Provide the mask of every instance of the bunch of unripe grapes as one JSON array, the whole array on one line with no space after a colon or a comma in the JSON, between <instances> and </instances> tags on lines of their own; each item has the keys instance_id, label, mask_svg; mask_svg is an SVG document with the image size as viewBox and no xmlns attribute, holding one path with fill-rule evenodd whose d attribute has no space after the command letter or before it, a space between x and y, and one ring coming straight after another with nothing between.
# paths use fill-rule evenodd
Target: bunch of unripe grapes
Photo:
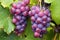
<instances>
[{"instance_id":1,"label":"bunch of unripe grapes","mask_svg":"<svg viewBox=\"0 0 60 40\"><path fill-rule=\"evenodd\" d=\"M30 9L28 5L30 0L24 0L21 2L13 3L11 8L10 11L13 16L12 22L14 23L16 27L15 28L15 33L18 35L20 35L24 30L26 26L26 22L27 24L26 20L28 13Z\"/></svg>"},{"instance_id":2,"label":"bunch of unripe grapes","mask_svg":"<svg viewBox=\"0 0 60 40\"><path fill-rule=\"evenodd\" d=\"M27 24L26 20L27 16L29 16L31 20L32 28L33 33L34 31L34 37L39 38L43 37L43 33L44 35L47 31L47 27L51 26L50 25L50 20L51 22L50 16L50 12L48 8L44 7L36 6L32 6L31 9L28 5L30 1L31 0L23 0L22 2L14 3L12 5L11 10L10 10L13 16L13 20L12 21L15 25L16 26L15 31L15 32L17 35L21 34L24 30Z\"/></svg>"}]
</instances>

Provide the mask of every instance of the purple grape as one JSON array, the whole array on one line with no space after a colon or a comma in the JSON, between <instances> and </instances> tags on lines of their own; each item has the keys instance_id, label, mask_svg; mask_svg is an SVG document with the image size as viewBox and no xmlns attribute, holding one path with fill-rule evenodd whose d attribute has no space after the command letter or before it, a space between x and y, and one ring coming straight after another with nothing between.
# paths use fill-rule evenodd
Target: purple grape
<instances>
[{"instance_id":1,"label":"purple grape","mask_svg":"<svg viewBox=\"0 0 60 40\"><path fill-rule=\"evenodd\" d=\"M43 25L42 24L38 24L38 28L41 28L39 29L43 28Z\"/></svg>"},{"instance_id":2,"label":"purple grape","mask_svg":"<svg viewBox=\"0 0 60 40\"><path fill-rule=\"evenodd\" d=\"M37 14L41 17L44 16L44 13L42 11Z\"/></svg>"},{"instance_id":3,"label":"purple grape","mask_svg":"<svg viewBox=\"0 0 60 40\"><path fill-rule=\"evenodd\" d=\"M13 2L12 7L16 8L17 6L15 2L14 4Z\"/></svg>"},{"instance_id":4,"label":"purple grape","mask_svg":"<svg viewBox=\"0 0 60 40\"><path fill-rule=\"evenodd\" d=\"M35 10L36 8L36 6L32 6L32 8L30 9Z\"/></svg>"},{"instance_id":5,"label":"purple grape","mask_svg":"<svg viewBox=\"0 0 60 40\"><path fill-rule=\"evenodd\" d=\"M22 1L21 6L25 6L27 5L23 2Z\"/></svg>"},{"instance_id":6,"label":"purple grape","mask_svg":"<svg viewBox=\"0 0 60 40\"><path fill-rule=\"evenodd\" d=\"M30 10L30 7L28 6L25 7L27 12L28 11Z\"/></svg>"},{"instance_id":7,"label":"purple grape","mask_svg":"<svg viewBox=\"0 0 60 40\"><path fill-rule=\"evenodd\" d=\"M32 16L32 12L30 10L28 14L30 15L28 16Z\"/></svg>"},{"instance_id":8,"label":"purple grape","mask_svg":"<svg viewBox=\"0 0 60 40\"><path fill-rule=\"evenodd\" d=\"M15 18L13 18L12 22L15 24L17 21L17 19Z\"/></svg>"},{"instance_id":9,"label":"purple grape","mask_svg":"<svg viewBox=\"0 0 60 40\"><path fill-rule=\"evenodd\" d=\"M22 5L20 9L23 13L25 11L25 7L23 6Z\"/></svg>"},{"instance_id":10,"label":"purple grape","mask_svg":"<svg viewBox=\"0 0 60 40\"><path fill-rule=\"evenodd\" d=\"M33 15L31 18L32 21L35 21L35 17Z\"/></svg>"},{"instance_id":11,"label":"purple grape","mask_svg":"<svg viewBox=\"0 0 60 40\"><path fill-rule=\"evenodd\" d=\"M16 9L16 14L20 14L21 10L20 12L20 9Z\"/></svg>"},{"instance_id":12,"label":"purple grape","mask_svg":"<svg viewBox=\"0 0 60 40\"><path fill-rule=\"evenodd\" d=\"M27 25L26 21L27 23L26 18L28 15L28 11L29 13L30 7L28 5L30 1L31 0L23 0L25 1L14 3L13 3L11 8L10 11L13 15L13 20L12 21L15 25L16 26L14 31L15 31L16 34L19 35L23 32L26 27L26 23Z\"/></svg>"},{"instance_id":13,"label":"purple grape","mask_svg":"<svg viewBox=\"0 0 60 40\"><path fill-rule=\"evenodd\" d=\"M38 32L35 32L34 35L34 37L38 38L40 35Z\"/></svg>"},{"instance_id":14,"label":"purple grape","mask_svg":"<svg viewBox=\"0 0 60 40\"><path fill-rule=\"evenodd\" d=\"M49 16L47 19L47 22L50 22L51 20Z\"/></svg>"},{"instance_id":15,"label":"purple grape","mask_svg":"<svg viewBox=\"0 0 60 40\"><path fill-rule=\"evenodd\" d=\"M50 25L50 23L48 23L47 22L46 27L49 27Z\"/></svg>"},{"instance_id":16,"label":"purple grape","mask_svg":"<svg viewBox=\"0 0 60 40\"><path fill-rule=\"evenodd\" d=\"M40 33L41 31L41 29L37 28L36 27L36 32Z\"/></svg>"},{"instance_id":17,"label":"purple grape","mask_svg":"<svg viewBox=\"0 0 60 40\"><path fill-rule=\"evenodd\" d=\"M28 14L27 11L24 11L23 14L25 16L29 15Z\"/></svg>"},{"instance_id":18,"label":"purple grape","mask_svg":"<svg viewBox=\"0 0 60 40\"><path fill-rule=\"evenodd\" d=\"M19 30L22 26L21 25L17 25L16 28L17 29Z\"/></svg>"},{"instance_id":19,"label":"purple grape","mask_svg":"<svg viewBox=\"0 0 60 40\"><path fill-rule=\"evenodd\" d=\"M26 20L26 17L22 16L22 20Z\"/></svg>"},{"instance_id":20,"label":"purple grape","mask_svg":"<svg viewBox=\"0 0 60 40\"><path fill-rule=\"evenodd\" d=\"M43 36L41 33L39 37L42 38Z\"/></svg>"},{"instance_id":21,"label":"purple grape","mask_svg":"<svg viewBox=\"0 0 60 40\"><path fill-rule=\"evenodd\" d=\"M17 20L21 20L22 19L21 16L17 15L16 18Z\"/></svg>"},{"instance_id":22,"label":"purple grape","mask_svg":"<svg viewBox=\"0 0 60 40\"><path fill-rule=\"evenodd\" d=\"M48 9L43 12L45 13L43 14L48 15L49 11Z\"/></svg>"},{"instance_id":23,"label":"purple grape","mask_svg":"<svg viewBox=\"0 0 60 40\"><path fill-rule=\"evenodd\" d=\"M46 21L44 21L41 23L45 26L46 25Z\"/></svg>"},{"instance_id":24,"label":"purple grape","mask_svg":"<svg viewBox=\"0 0 60 40\"><path fill-rule=\"evenodd\" d=\"M22 27L25 27L27 25L23 24L22 23Z\"/></svg>"},{"instance_id":25,"label":"purple grape","mask_svg":"<svg viewBox=\"0 0 60 40\"><path fill-rule=\"evenodd\" d=\"M29 15L31 19L32 29L34 33L34 37L38 37L36 38L40 37L39 38L43 37L43 33L44 35L47 31L46 28L50 26L50 20L51 22L50 14L49 10L44 7L41 8L41 10L39 6L33 6L29 12Z\"/></svg>"},{"instance_id":26,"label":"purple grape","mask_svg":"<svg viewBox=\"0 0 60 40\"><path fill-rule=\"evenodd\" d=\"M20 23L23 23L24 21L25 20L20 20Z\"/></svg>"},{"instance_id":27,"label":"purple grape","mask_svg":"<svg viewBox=\"0 0 60 40\"><path fill-rule=\"evenodd\" d=\"M37 28L37 24L33 24L32 26L32 30L34 28Z\"/></svg>"},{"instance_id":28,"label":"purple grape","mask_svg":"<svg viewBox=\"0 0 60 40\"><path fill-rule=\"evenodd\" d=\"M38 7L36 7L36 13L38 14L40 12L40 8Z\"/></svg>"},{"instance_id":29,"label":"purple grape","mask_svg":"<svg viewBox=\"0 0 60 40\"><path fill-rule=\"evenodd\" d=\"M17 4L17 9L20 9L21 5L22 4Z\"/></svg>"},{"instance_id":30,"label":"purple grape","mask_svg":"<svg viewBox=\"0 0 60 40\"><path fill-rule=\"evenodd\" d=\"M20 25L20 22L16 22L15 25Z\"/></svg>"},{"instance_id":31,"label":"purple grape","mask_svg":"<svg viewBox=\"0 0 60 40\"><path fill-rule=\"evenodd\" d=\"M30 0L23 0L23 1L25 4L29 4L30 2Z\"/></svg>"},{"instance_id":32,"label":"purple grape","mask_svg":"<svg viewBox=\"0 0 60 40\"><path fill-rule=\"evenodd\" d=\"M24 28L22 28L18 31L21 32L25 31L24 30Z\"/></svg>"},{"instance_id":33,"label":"purple grape","mask_svg":"<svg viewBox=\"0 0 60 40\"><path fill-rule=\"evenodd\" d=\"M36 14L33 16L37 19L38 18L38 14Z\"/></svg>"},{"instance_id":34,"label":"purple grape","mask_svg":"<svg viewBox=\"0 0 60 40\"><path fill-rule=\"evenodd\" d=\"M16 9L12 7L10 10L11 13L14 14Z\"/></svg>"},{"instance_id":35,"label":"purple grape","mask_svg":"<svg viewBox=\"0 0 60 40\"><path fill-rule=\"evenodd\" d=\"M41 23L42 21L42 20L39 16L36 21L36 23Z\"/></svg>"},{"instance_id":36,"label":"purple grape","mask_svg":"<svg viewBox=\"0 0 60 40\"><path fill-rule=\"evenodd\" d=\"M43 21L46 21L47 20L47 16L45 15L42 17Z\"/></svg>"},{"instance_id":37,"label":"purple grape","mask_svg":"<svg viewBox=\"0 0 60 40\"><path fill-rule=\"evenodd\" d=\"M43 27L42 30L43 33L46 33L46 27Z\"/></svg>"},{"instance_id":38,"label":"purple grape","mask_svg":"<svg viewBox=\"0 0 60 40\"><path fill-rule=\"evenodd\" d=\"M32 15L34 15L36 13L35 10L32 10Z\"/></svg>"}]
</instances>

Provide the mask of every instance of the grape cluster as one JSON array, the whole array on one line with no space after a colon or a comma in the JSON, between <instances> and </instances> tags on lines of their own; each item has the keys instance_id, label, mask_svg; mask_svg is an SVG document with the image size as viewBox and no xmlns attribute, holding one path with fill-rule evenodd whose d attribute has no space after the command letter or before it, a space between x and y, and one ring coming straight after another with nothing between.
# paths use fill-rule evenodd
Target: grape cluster
<instances>
[{"instance_id":1,"label":"grape cluster","mask_svg":"<svg viewBox=\"0 0 60 40\"><path fill-rule=\"evenodd\" d=\"M10 11L13 16L13 20L12 21L15 25L16 26L15 31L15 32L17 35L21 34L24 30L26 26L26 18L30 9L28 5L30 0L24 0L21 2L13 3L11 8Z\"/></svg>"},{"instance_id":2,"label":"grape cluster","mask_svg":"<svg viewBox=\"0 0 60 40\"><path fill-rule=\"evenodd\" d=\"M39 37L40 39L43 35L44 34L48 31L47 30L46 28L50 25L50 19L51 21L50 16L50 10L49 12L48 8L43 7L41 8L38 6L32 6L31 11L29 11L29 15L31 20L32 28L32 29L34 33L34 37Z\"/></svg>"}]
</instances>

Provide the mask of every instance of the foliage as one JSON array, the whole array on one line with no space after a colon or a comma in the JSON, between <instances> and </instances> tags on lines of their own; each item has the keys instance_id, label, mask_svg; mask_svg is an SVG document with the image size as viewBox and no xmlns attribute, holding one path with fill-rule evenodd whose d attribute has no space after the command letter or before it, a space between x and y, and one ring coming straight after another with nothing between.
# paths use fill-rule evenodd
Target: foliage
<instances>
[{"instance_id":1,"label":"foliage","mask_svg":"<svg viewBox=\"0 0 60 40\"><path fill-rule=\"evenodd\" d=\"M52 18L56 23L58 26L60 23L60 7L59 3L60 5L60 0L55 1L57 0L53 1L50 8L51 10L51 14Z\"/></svg>"},{"instance_id":2,"label":"foliage","mask_svg":"<svg viewBox=\"0 0 60 40\"><path fill-rule=\"evenodd\" d=\"M1 40L41 40L39 38L35 38L33 37L33 33L31 29L31 23L30 23L30 20L28 18L27 21L28 23L27 23L27 27L24 33L21 36L16 36L14 33L11 32L14 31L14 28L15 28L14 24L12 23L12 15L10 14L9 9L11 7L11 5L14 2L14 0L0 0L0 2L1 4L0 4L0 38ZM59 5L60 4L60 0L44 0L46 3L51 3L50 10L51 10L51 16L53 21L58 25L60 24L60 12L59 11L60 11L60 5ZM50 27L46 29L48 30L48 33L46 35L44 35L43 40L52 40L54 38L54 32L51 27ZM38 4L38 1L37 0L30 0L30 3L31 5L35 5ZM16 3L18 0L15 0ZM7 34L10 34L10 35L7 35ZM8 33L6 34L6 33ZM60 37L60 36L59 37ZM60 38L59 38L60 39Z\"/></svg>"}]
</instances>

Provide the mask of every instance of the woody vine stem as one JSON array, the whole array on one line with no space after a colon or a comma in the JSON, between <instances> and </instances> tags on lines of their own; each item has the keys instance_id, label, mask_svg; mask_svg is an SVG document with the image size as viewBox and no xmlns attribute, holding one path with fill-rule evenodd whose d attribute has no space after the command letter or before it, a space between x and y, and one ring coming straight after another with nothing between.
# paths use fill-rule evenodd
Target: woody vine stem
<instances>
[{"instance_id":1,"label":"woody vine stem","mask_svg":"<svg viewBox=\"0 0 60 40\"><path fill-rule=\"evenodd\" d=\"M41 5L42 0L39 0L40 8L42 8L42 3Z\"/></svg>"}]
</instances>

